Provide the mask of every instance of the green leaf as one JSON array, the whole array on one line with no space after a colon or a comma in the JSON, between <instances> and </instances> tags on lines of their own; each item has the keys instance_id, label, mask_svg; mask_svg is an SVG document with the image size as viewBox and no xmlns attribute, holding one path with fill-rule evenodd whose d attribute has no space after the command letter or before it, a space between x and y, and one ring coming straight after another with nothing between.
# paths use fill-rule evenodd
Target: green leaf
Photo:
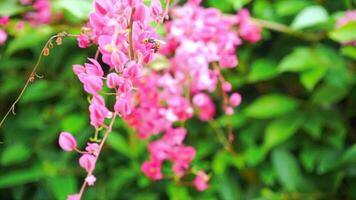
<instances>
[{"instance_id":1,"label":"green leaf","mask_svg":"<svg viewBox=\"0 0 356 200\"><path fill-rule=\"evenodd\" d=\"M316 90L312 97L312 101L315 103L322 104L332 104L338 102L344 98L348 93L348 91L346 88L337 86L327 83L326 83Z\"/></svg>"},{"instance_id":2,"label":"green leaf","mask_svg":"<svg viewBox=\"0 0 356 200\"><path fill-rule=\"evenodd\" d=\"M278 75L278 71L276 65L277 64L268 59L260 59L258 60L257 60L252 64L250 73L249 73L247 78L249 82L254 82L266 80L273 78Z\"/></svg>"},{"instance_id":3,"label":"green leaf","mask_svg":"<svg viewBox=\"0 0 356 200\"><path fill-rule=\"evenodd\" d=\"M221 195L221 199L224 200L237 200L242 199L242 193L240 187L237 182L236 179L233 179L232 176L228 175L225 172L225 174L217 176L216 177L219 183L218 188Z\"/></svg>"},{"instance_id":4,"label":"green leaf","mask_svg":"<svg viewBox=\"0 0 356 200\"><path fill-rule=\"evenodd\" d=\"M57 1L53 2L53 6L55 10L63 10L67 12L76 19L71 19L74 20L74 21L81 20L86 20L88 17L89 12L92 10L92 6L91 1L85 0L76 1L68 0L60 0L62 1ZM70 18L68 18L69 19L70 21Z\"/></svg>"},{"instance_id":5,"label":"green leaf","mask_svg":"<svg viewBox=\"0 0 356 200\"><path fill-rule=\"evenodd\" d=\"M329 149L331 150L324 151L320 156L320 162L317 169L318 174L324 174L338 167L341 163L342 157L342 153L340 150L334 149Z\"/></svg>"},{"instance_id":6,"label":"green leaf","mask_svg":"<svg viewBox=\"0 0 356 200\"><path fill-rule=\"evenodd\" d=\"M271 94L260 97L251 104L244 110L247 116L255 118L259 118L262 119L280 116L284 114L288 113L294 110L298 107L298 103L299 104L297 100L290 97L279 94Z\"/></svg>"},{"instance_id":7,"label":"green leaf","mask_svg":"<svg viewBox=\"0 0 356 200\"><path fill-rule=\"evenodd\" d=\"M2 153L1 160L1 164L5 166L20 163L26 161L31 155L32 154L32 150L29 147L22 143L19 143L12 145L5 149Z\"/></svg>"},{"instance_id":8,"label":"green leaf","mask_svg":"<svg viewBox=\"0 0 356 200\"><path fill-rule=\"evenodd\" d=\"M21 100L21 103L27 103L39 101L44 100L46 100L53 97L61 92L64 88L60 85L54 84L51 82L40 80L41 81L37 81L34 83L29 85L28 89L27 90L24 94Z\"/></svg>"},{"instance_id":9,"label":"green leaf","mask_svg":"<svg viewBox=\"0 0 356 200\"><path fill-rule=\"evenodd\" d=\"M284 72L302 72L315 66L320 66L321 62L320 64L320 60L315 58L320 57L318 51L312 48L302 47L300 47L293 50L293 52L288 55L284 57L278 66L279 71Z\"/></svg>"},{"instance_id":10,"label":"green leaf","mask_svg":"<svg viewBox=\"0 0 356 200\"><path fill-rule=\"evenodd\" d=\"M4 1L0 2L0 16L10 16L23 12L25 9L25 7L19 5L17 1L13 1L9 0L11 1Z\"/></svg>"},{"instance_id":11,"label":"green leaf","mask_svg":"<svg viewBox=\"0 0 356 200\"><path fill-rule=\"evenodd\" d=\"M168 186L167 191L169 198L169 199L174 200L188 200L192 199L189 194L187 187L179 186L175 184L171 183L173 184L169 184L169 188Z\"/></svg>"},{"instance_id":12,"label":"green leaf","mask_svg":"<svg viewBox=\"0 0 356 200\"><path fill-rule=\"evenodd\" d=\"M316 139L320 139L322 134L322 128L324 123L323 116L318 112L308 112L305 117L308 117L308 120L304 120L303 124L302 125L304 130L311 136Z\"/></svg>"},{"instance_id":13,"label":"green leaf","mask_svg":"<svg viewBox=\"0 0 356 200\"><path fill-rule=\"evenodd\" d=\"M351 21L343 26L334 30L329 33L329 37L334 40L338 42L342 42L355 41L356 39L356 21Z\"/></svg>"},{"instance_id":14,"label":"green leaf","mask_svg":"<svg viewBox=\"0 0 356 200\"><path fill-rule=\"evenodd\" d=\"M63 130L70 132L74 134L78 133L81 130L87 125L87 121L85 117L83 115L75 114L74 114L66 116L61 122L62 131Z\"/></svg>"},{"instance_id":15,"label":"green leaf","mask_svg":"<svg viewBox=\"0 0 356 200\"><path fill-rule=\"evenodd\" d=\"M282 0L283 1L278 1L276 4L276 11L279 16L290 16L294 15L303 9L311 4L311 2L306 0L290 0L286 1Z\"/></svg>"},{"instance_id":16,"label":"green leaf","mask_svg":"<svg viewBox=\"0 0 356 200\"><path fill-rule=\"evenodd\" d=\"M349 46L345 46L341 48L341 53L344 55L349 57L353 59L356 59L356 47L351 45L347 45Z\"/></svg>"},{"instance_id":17,"label":"green leaf","mask_svg":"<svg viewBox=\"0 0 356 200\"><path fill-rule=\"evenodd\" d=\"M324 67L321 66L317 68L316 67L312 69L304 71L301 75L300 78L302 83L305 88L309 91L313 90L315 86L325 75L327 71L328 70Z\"/></svg>"},{"instance_id":18,"label":"green leaf","mask_svg":"<svg viewBox=\"0 0 356 200\"><path fill-rule=\"evenodd\" d=\"M53 194L58 200L65 199L67 198L67 195L76 193L77 191L77 185L76 187L77 182L74 176L55 176L47 179L48 183L47 186L49 187Z\"/></svg>"},{"instance_id":19,"label":"green leaf","mask_svg":"<svg viewBox=\"0 0 356 200\"><path fill-rule=\"evenodd\" d=\"M10 41L7 48L6 49L5 55L10 55L17 51L30 48L36 48L36 47L44 45L46 40L50 38L49 37L52 33L52 28L45 26L44 26L39 29L34 30L33 29L31 33L21 35L15 39Z\"/></svg>"},{"instance_id":20,"label":"green leaf","mask_svg":"<svg viewBox=\"0 0 356 200\"><path fill-rule=\"evenodd\" d=\"M342 162L347 163L352 162L356 162L356 144L355 144L351 146L344 152L344 153L342 157Z\"/></svg>"},{"instance_id":21,"label":"green leaf","mask_svg":"<svg viewBox=\"0 0 356 200\"><path fill-rule=\"evenodd\" d=\"M35 182L46 174L45 173L39 166L36 166L31 168L22 170L14 170L10 172L4 174L0 176L0 188L4 188L11 187L28 183L33 182Z\"/></svg>"},{"instance_id":22,"label":"green leaf","mask_svg":"<svg viewBox=\"0 0 356 200\"><path fill-rule=\"evenodd\" d=\"M233 6L232 2L231 2L228 0L224 1L208 0L205 2L203 3L205 3L209 6L207 7L214 7L220 10L225 13L232 12L233 10Z\"/></svg>"},{"instance_id":23,"label":"green leaf","mask_svg":"<svg viewBox=\"0 0 356 200\"><path fill-rule=\"evenodd\" d=\"M303 121L304 121L302 116L300 114L296 113L291 113L291 114L284 116L273 121L267 126L265 133L264 146L269 149L284 142L295 134L298 129L301 125Z\"/></svg>"},{"instance_id":24,"label":"green leaf","mask_svg":"<svg viewBox=\"0 0 356 200\"><path fill-rule=\"evenodd\" d=\"M110 133L107 141L107 144L113 148L113 149L122 154L128 157L130 157L132 154L131 150L130 152L130 148L127 143L127 142L124 137L120 134L115 132L111 132L113 133Z\"/></svg>"},{"instance_id":25,"label":"green leaf","mask_svg":"<svg viewBox=\"0 0 356 200\"><path fill-rule=\"evenodd\" d=\"M302 183L300 170L297 162L295 158L292 154L285 150L281 149L277 149L272 152L272 161L273 167L279 181L287 190L292 191L297 191L301 184Z\"/></svg>"},{"instance_id":26,"label":"green leaf","mask_svg":"<svg viewBox=\"0 0 356 200\"><path fill-rule=\"evenodd\" d=\"M292 23L292 28L297 29L301 29L313 26L319 24L328 20L328 14L325 8L321 6L309 6L301 11L296 17Z\"/></svg>"},{"instance_id":27,"label":"green leaf","mask_svg":"<svg viewBox=\"0 0 356 200\"><path fill-rule=\"evenodd\" d=\"M233 5L234 9L238 10L242 8L242 7L252 1L253 0L227 0Z\"/></svg>"},{"instance_id":28,"label":"green leaf","mask_svg":"<svg viewBox=\"0 0 356 200\"><path fill-rule=\"evenodd\" d=\"M244 157L247 161L249 165L254 166L255 166L260 163L264 160L266 156L268 151L267 150L264 146L250 146L246 151L244 154Z\"/></svg>"}]
</instances>

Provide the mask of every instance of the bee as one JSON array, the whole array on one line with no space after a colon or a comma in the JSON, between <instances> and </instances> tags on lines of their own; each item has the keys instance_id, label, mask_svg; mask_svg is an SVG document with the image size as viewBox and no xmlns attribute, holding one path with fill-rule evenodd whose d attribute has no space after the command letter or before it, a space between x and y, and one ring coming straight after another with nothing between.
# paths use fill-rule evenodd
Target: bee
<instances>
[{"instance_id":1,"label":"bee","mask_svg":"<svg viewBox=\"0 0 356 200\"><path fill-rule=\"evenodd\" d=\"M152 46L153 51L154 49L154 53L157 53L161 46L162 45L166 44L166 42L158 39L152 38L148 38L144 39L143 43L147 44L151 44Z\"/></svg>"}]
</instances>

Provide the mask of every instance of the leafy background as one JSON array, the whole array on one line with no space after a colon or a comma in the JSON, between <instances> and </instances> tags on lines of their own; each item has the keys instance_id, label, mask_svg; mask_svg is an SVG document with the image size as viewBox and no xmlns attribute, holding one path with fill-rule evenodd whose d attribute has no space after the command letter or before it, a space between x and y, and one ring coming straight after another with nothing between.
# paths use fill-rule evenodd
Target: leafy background
<instances>
[{"instance_id":1,"label":"leafy background","mask_svg":"<svg viewBox=\"0 0 356 200\"><path fill-rule=\"evenodd\" d=\"M244 98L243 103L233 116L233 127L236 138L233 145L237 153L232 154L224 149L217 136L226 130L227 118L221 115L209 124L193 120L186 124L189 132L186 142L198 148L198 154L193 165L206 170L212 175L209 189L201 194L188 187L177 185L171 180L152 182L140 173L140 163L147 158L145 146L146 141L139 141L132 130L121 121L117 122L97 166L96 172L98 179L95 186L86 190L85 199L130 199L137 200L166 199L178 200L193 199L219 199L228 200L253 199L356 199L356 103L355 72L356 47L339 45L347 38L356 38L356 23L351 23L345 28L335 29L335 21L348 9L352 9L356 2L351 0L206 0L203 6L216 7L226 13L234 13L243 6L249 8L254 16L265 26L276 28L274 23L285 24L280 31L263 30L264 40L254 45L246 45L238 49L239 65L237 69L225 71L225 75L233 84L234 90L240 91ZM9 117L0 131L0 178L0 199L34 199L38 200L65 199L67 194L78 192L84 173L77 165L77 155L60 151L56 141L61 130L71 131L83 146L92 133L88 120L87 102L80 83L71 71L71 65L84 62L86 57L94 55L95 49L79 50L74 39L65 39L62 46L53 48L49 57L44 59L38 72L43 78L32 83L16 108L17 115ZM28 26L21 32L10 29L12 37L5 46L0 47L0 112L2 117L21 89L43 45L50 35L63 30L77 34L91 7L91 2L86 0L52 0L54 12L64 12L65 18L59 23L34 29ZM7 14L17 17L22 10L14 0L0 1L0 15ZM221 104L220 94L213 94L217 104Z\"/></svg>"}]
</instances>

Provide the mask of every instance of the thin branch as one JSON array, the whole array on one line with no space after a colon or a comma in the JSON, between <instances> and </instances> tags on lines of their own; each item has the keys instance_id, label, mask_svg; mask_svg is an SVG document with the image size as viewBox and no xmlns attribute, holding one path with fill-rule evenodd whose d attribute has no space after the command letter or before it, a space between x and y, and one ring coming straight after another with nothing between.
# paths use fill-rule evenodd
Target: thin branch
<instances>
[{"instance_id":1,"label":"thin branch","mask_svg":"<svg viewBox=\"0 0 356 200\"><path fill-rule=\"evenodd\" d=\"M45 55L49 52L48 48L52 43L53 40L60 37L77 37L77 35L73 34L69 34L65 32L61 32L51 37L50 38L46 43L42 50L40 55L25 84L20 93L5 115L2 119L0 123L0 127L2 126L5 120L11 112L14 115L16 115L15 108L16 105L20 100L24 93L28 87L30 83L34 81L36 77L39 78L43 78L43 76L40 76L36 74L36 72L38 68L43 56L47 56Z\"/></svg>"},{"instance_id":2,"label":"thin branch","mask_svg":"<svg viewBox=\"0 0 356 200\"><path fill-rule=\"evenodd\" d=\"M310 33L300 32L293 29L286 25L275 22L260 19L254 18L249 19L261 27L275 31L291 35L298 38L311 42L316 42L321 40L325 38L325 33Z\"/></svg>"},{"instance_id":3,"label":"thin branch","mask_svg":"<svg viewBox=\"0 0 356 200\"><path fill-rule=\"evenodd\" d=\"M133 31L134 27L133 25L134 21L133 16L134 18L135 8L134 6L131 11L131 13L129 25L129 52L130 60L134 60L135 58L134 46L132 45L134 45L133 40Z\"/></svg>"},{"instance_id":4,"label":"thin branch","mask_svg":"<svg viewBox=\"0 0 356 200\"><path fill-rule=\"evenodd\" d=\"M101 152L104 144L106 141L108 137L109 133L111 133L113 125L115 121L117 116L118 116L118 113L114 113L114 114L110 123L109 127L107 128L103 138L100 144L98 152L95 158L95 164L98 159ZM81 198L84 193L85 189L87 185L87 182L84 178L84 180L79 193L79 199L81 199ZM86 177L87 177L93 174L91 173L93 172L89 172Z\"/></svg>"}]
</instances>

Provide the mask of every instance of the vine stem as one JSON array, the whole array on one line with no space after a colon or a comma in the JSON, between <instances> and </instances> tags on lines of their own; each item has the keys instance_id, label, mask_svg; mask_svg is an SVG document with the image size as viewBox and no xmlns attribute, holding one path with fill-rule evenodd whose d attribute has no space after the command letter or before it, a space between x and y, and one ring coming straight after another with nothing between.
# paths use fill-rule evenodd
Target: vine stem
<instances>
[{"instance_id":1,"label":"vine stem","mask_svg":"<svg viewBox=\"0 0 356 200\"><path fill-rule=\"evenodd\" d=\"M320 41L321 40L325 37L325 33L311 33L299 32L293 29L286 25L279 23L265 20L254 18L249 19L254 23L258 25L263 28L269 29L275 31L291 35L307 41L314 42Z\"/></svg>"},{"instance_id":2,"label":"vine stem","mask_svg":"<svg viewBox=\"0 0 356 200\"><path fill-rule=\"evenodd\" d=\"M62 32L50 37L41 51L41 53L37 60L35 65L32 70L25 84L20 93L5 115L2 119L0 123L0 127L1 127L8 116L12 111L13 116L14 115L16 115L15 108L16 104L18 103L28 87L30 83L34 81L36 76L38 78L42 78L42 77L36 74L36 72L39 66L42 59L46 52L48 52L48 47L51 45L53 45L52 41L57 38L70 37L77 37L78 35L73 34L69 34L65 32Z\"/></svg>"},{"instance_id":3,"label":"vine stem","mask_svg":"<svg viewBox=\"0 0 356 200\"><path fill-rule=\"evenodd\" d=\"M95 158L95 164L98 159L102 150L103 147L108 137L109 133L111 133L113 125L115 121L118 114L118 113L115 112L110 123L110 124L107 128L103 138L99 146L98 152ZM84 180L79 193L79 199L81 199L81 198L84 193L85 189L87 185L87 182L84 178ZM91 173L93 172L89 172L86 177L87 177L93 174Z\"/></svg>"},{"instance_id":4,"label":"vine stem","mask_svg":"<svg viewBox=\"0 0 356 200\"><path fill-rule=\"evenodd\" d=\"M221 91L223 99L223 106L224 110L226 110L228 106L229 102L229 98L227 94L224 90L223 87L223 83L224 85L225 80L221 73L220 67L217 61L212 63L214 70L215 70L219 73L218 76L221 88ZM233 137L234 137L232 132L232 128L231 115L228 115L228 126L227 124L228 132L228 136L227 140L229 144L228 148L231 148L231 145L233 141Z\"/></svg>"},{"instance_id":5,"label":"vine stem","mask_svg":"<svg viewBox=\"0 0 356 200\"><path fill-rule=\"evenodd\" d=\"M134 26L133 28L134 19L133 19L135 11L135 7L133 7L131 11L131 13L129 25L129 52L130 60L134 60L135 59L135 55L133 43L133 30Z\"/></svg>"}]
</instances>

